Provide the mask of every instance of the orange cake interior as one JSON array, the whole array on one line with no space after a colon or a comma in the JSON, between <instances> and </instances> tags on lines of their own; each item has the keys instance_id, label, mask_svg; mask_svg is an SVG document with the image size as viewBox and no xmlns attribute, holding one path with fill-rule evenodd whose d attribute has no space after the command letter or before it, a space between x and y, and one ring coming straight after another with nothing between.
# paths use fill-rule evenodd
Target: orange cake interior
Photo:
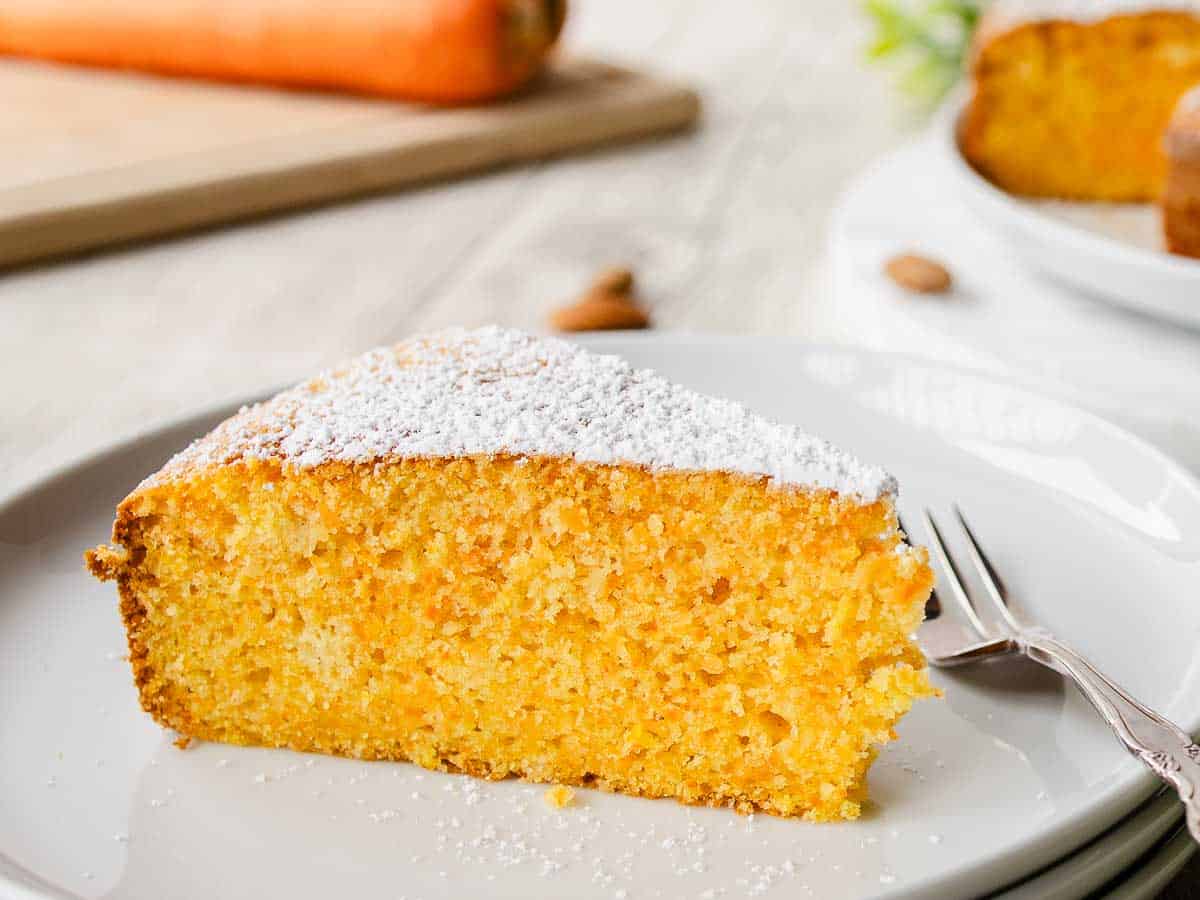
<instances>
[{"instance_id":1,"label":"orange cake interior","mask_svg":"<svg viewBox=\"0 0 1200 900\"><path fill-rule=\"evenodd\" d=\"M998 0L989 10L976 36L971 68L972 96L959 127L962 152L984 176L1011 193L1082 200L1146 202L1159 198L1166 175L1163 136L1175 106L1185 91L1200 82L1200 17L1194 12L1148 2L1131 11L1132 3L1095 2L1087 6L1071 0L1039 0L1033 3ZM1080 9L1088 11L1085 17L1072 17Z\"/></svg>"},{"instance_id":2,"label":"orange cake interior","mask_svg":"<svg viewBox=\"0 0 1200 900\"><path fill-rule=\"evenodd\" d=\"M933 580L923 551L907 546L897 528L891 479L820 442L565 343L492 329L444 334L375 353L235 417L175 459L121 502L110 546L88 554L94 574L118 581L134 676L143 707L161 724L200 739L393 760L491 778L511 776L823 820L858 816L868 766L914 700L931 693L922 658L911 641ZM550 391L581 379L593 396L571 396L528 419L505 407L494 418L524 421L502 441L475 420L490 415L483 391L499 403L545 405ZM701 422L721 423L737 440L796 451L762 473L728 437L693 434ZM387 397L407 391L421 398L386 410L373 432L362 409L339 420L340 395ZM595 424L611 405L635 436L613 448L618 423ZM686 432L690 467L668 465ZM654 429L683 429L661 442L640 415L654 415ZM447 425L436 417L465 407L468 420ZM549 426L573 415L578 427L559 433ZM453 445L455 453L415 452Z\"/></svg>"}]
</instances>

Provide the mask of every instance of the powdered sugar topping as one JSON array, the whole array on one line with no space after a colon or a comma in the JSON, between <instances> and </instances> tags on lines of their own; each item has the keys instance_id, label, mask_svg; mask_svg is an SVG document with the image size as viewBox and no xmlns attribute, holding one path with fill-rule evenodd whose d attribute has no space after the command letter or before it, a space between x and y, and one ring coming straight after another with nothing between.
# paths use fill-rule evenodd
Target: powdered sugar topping
<instances>
[{"instance_id":1,"label":"powdered sugar topping","mask_svg":"<svg viewBox=\"0 0 1200 900\"><path fill-rule=\"evenodd\" d=\"M988 14L993 18L993 25L998 22L1016 24L1027 21L1041 21L1055 19L1084 22L1096 22L1113 16L1163 10L1200 13L1200 0L996 0L988 8Z\"/></svg>"},{"instance_id":2,"label":"powdered sugar topping","mask_svg":"<svg viewBox=\"0 0 1200 900\"><path fill-rule=\"evenodd\" d=\"M496 327L469 330L455 329L372 351L268 401L245 409L178 455L157 477L164 478L186 469L247 459L279 459L304 469L332 461L369 462L387 458L454 457L497 454L569 457L581 462L638 465L654 470L717 470L769 478L777 484L822 487L871 501L897 490L892 477L794 426L769 422L733 402L707 397L673 384L649 370L638 370L616 356L595 354L569 342Z\"/></svg>"}]
</instances>

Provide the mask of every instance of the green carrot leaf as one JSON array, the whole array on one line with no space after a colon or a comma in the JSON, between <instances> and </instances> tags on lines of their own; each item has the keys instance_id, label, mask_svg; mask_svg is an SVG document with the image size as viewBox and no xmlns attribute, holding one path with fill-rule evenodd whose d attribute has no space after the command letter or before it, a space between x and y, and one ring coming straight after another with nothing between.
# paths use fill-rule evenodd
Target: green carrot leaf
<instances>
[{"instance_id":1,"label":"green carrot leaf","mask_svg":"<svg viewBox=\"0 0 1200 900\"><path fill-rule=\"evenodd\" d=\"M937 104L962 76L972 34L980 18L984 0L863 0L861 8L874 25L874 37L865 51L870 61L886 61L898 70L897 83L900 91L919 106L929 108Z\"/></svg>"}]
</instances>

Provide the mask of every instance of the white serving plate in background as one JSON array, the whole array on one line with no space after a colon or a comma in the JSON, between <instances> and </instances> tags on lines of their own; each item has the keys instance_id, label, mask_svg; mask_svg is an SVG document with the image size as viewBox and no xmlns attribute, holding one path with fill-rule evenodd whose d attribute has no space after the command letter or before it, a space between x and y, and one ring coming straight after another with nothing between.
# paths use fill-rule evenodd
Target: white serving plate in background
<instances>
[{"instance_id":1,"label":"white serving plate in background","mask_svg":"<svg viewBox=\"0 0 1200 900\"><path fill-rule=\"evenodd\" d=\"M1124 306L1195 327L1200 325L1200 261L1168 253L1163 242L1159 209L1151 204L1116 204L1071 202L1023 198L1007 193L984 178L964 159L956 136L962 101L953 101L940 112L936 126L940 136L938 151L945 156L947 176L953 179L969 209L1000 234L1027 263L1073 287ZM920 205L914 202L914 215L919 215Z\"/></svg>"}]
</instances>

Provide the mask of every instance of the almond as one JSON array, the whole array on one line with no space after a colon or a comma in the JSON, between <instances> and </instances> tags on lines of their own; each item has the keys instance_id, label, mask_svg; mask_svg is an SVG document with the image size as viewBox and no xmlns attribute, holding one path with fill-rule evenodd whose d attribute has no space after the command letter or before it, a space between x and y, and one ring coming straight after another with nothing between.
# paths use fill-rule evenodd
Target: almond
<instances>
[{"instance_id":1,"label":"almond","mask_svg":"<svg viewBox=\"0 0 1200 900\"><path fill-rule=\"evenodd\" d=\"M591 288L592 292L622 295L628 295L632 293L634 285L634 275L630 269L623 267L612 267L601 272L594 280Z\"/></svg>"},{"instance_id":2,"label":"almond","mask_svg":"<svg viewBox=\"0 0 1200 900\"><path fill-rule=\"evenodd\" d=\"M551 323L555 329L565 332L628 329L640 329L648 327L650 323L648 314L625 297L606 293L590 292L575 304L561 308L552 314Z\"/></svg>"},{"instance_id":3,"label":"almond","mask_svg":"<svg viewBox=\"0 0 1200 900\"><path fill-rule=\"evenodd\" d=\"M889 260L884 267L885 273L899 286L910 291L929 294L944 293L951 289L953 280L949 270L939 262L927 257L910 253L896 256Z\"/></svg>"},{"instance_id":4,"label":"almond","mask_svg":"<svg viewBox=\"0 0 1200 900\"><path fill-rule=\"evenodd\" d=\"M601 271L594 279L588 291L574 304L561 308L552 314L551 323L556 330L567 332L647 328L650 324L649 315L637 305L633 292L634 276L632 271L625 267L612 267Z\"/></svg>"}]
</instances>

